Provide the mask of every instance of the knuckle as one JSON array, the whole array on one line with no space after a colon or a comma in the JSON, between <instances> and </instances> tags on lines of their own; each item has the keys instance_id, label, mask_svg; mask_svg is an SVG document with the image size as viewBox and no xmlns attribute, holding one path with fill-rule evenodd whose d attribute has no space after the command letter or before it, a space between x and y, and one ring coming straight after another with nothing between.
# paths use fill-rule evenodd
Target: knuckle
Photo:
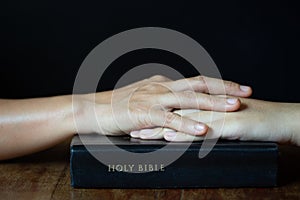
<instances>
[{"instance_id":1,"label":"knuckle","mask_svg":"<svg viewBox=\"0 0 300 200\"><path fill-rule=\"evenodd\" d=\"M206 92L208 92L208 86L206 80L205 82L205 77L203 76L199 76L197 79L196 88L201 91Z\"/></svg>"},{"instance_id":2,"label":"knuckle","mask_svg":"<svg viewBox=\"0 0 300 200\"><path fill-rule=\"evenodd\" d=\"M196 97L196 96L195 92L191 91L185 91L184 90L183 95L184 98L189 100L197 98Z\"/></svg>"},{"instance_id":3,"label":"knuckle","mask_svg":"<svg viewBox=\"0 0 300 200\"><path fill-rule=\"evenodd\" d=\"M206 77L201 75L201 76L198 77L198 80L201 85L203 84L204 86L206 83L205 79Z\"/></svg>"},{"instance_id":4,"label":"knuckle","mask_svg":"<svg viewBox=\"0 0 300 200\"><path fill-rule=\"evenodd\" d=\"M239 85L238 84L232 81L227 81L226 84L228 88L235 88Z\"/></svg>"},{"instance_id":5,"label":"knuckle","mask_svg":"<svg viewBox=\"0 0 300 200\"><path fill-rule=\"evenodd\" d=\"M171 125L171 124L175 122L173 121L175 121L177 116L174 114L170 112L166 112L165 117L165 124L167 125Z\"/></svg>"},{"instance_id":6,"label":"knuckle","mask_svg":"<svg viewBox=\"0 0 300 200\"><path fill-rule=\"evenodd\" d=\"M205 99L205 104L206 104L208 108L210 108L214 107L215 103L216 103L216 99L210 96L207 96L206 101Z\"/></svg>"},{"instance_id":7,"label":"knuckle","mask_svg":"<svg viewBox=\"0 0 300 200\"><path fill-rule=\"evenodd\" d=\"M155 75L151 77L150 80L155 81L165 81L168 79L164 76L160 75Z\"/></svg>"}]
</instances>

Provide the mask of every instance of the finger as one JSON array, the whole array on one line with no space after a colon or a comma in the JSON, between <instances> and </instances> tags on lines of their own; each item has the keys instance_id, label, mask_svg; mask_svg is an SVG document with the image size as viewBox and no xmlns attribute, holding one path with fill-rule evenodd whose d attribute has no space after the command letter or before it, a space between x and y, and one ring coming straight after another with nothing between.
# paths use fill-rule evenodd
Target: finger
<instances>
[{"instance_id":1,"label":"finger","mask_svg":"<svg viewBox=\"0 0 300 200\"><path fill-rule=\"evenodd\" d=\"M169 112L168 111L156 110L154 113L150 114L152 125L160 127L166 127L189 134L194 135L201 135L205 134L208 128L205 124L183 117L175 113Z\"/></svg>"},{"instance_id":2,"label":"finger","mask_svg":"<svg viewBox=\"0 0 300 200\"><path fill-rule=\"evenodd\" d=\"M182 92L167 93L159 95L158 96L158 101L163 105L170 108L193 109L211 110L216 111L235 111L240 108L241 103L239 99L231 97L227 98L218 96L214 96L200 93L198 93L191 91L184 91Z\"/></svg>"},{"instance_id":3,"label":"finger","mask_svg":"<svg viewBox=\"0 0 300 200\"><path fill-rule=\"evenodd\" d=\"M154 128L152 129L143 129L140 131L139 132L139 137L142 139L163 139L166 132L174 132L174 130L169 128ZM190 114L194 114L193 117L196 118L195 113L202 113L198 111L200 110L192 109L187 109L183 110L177 110L173 112L181 116L184 116ZM190 118L193 118L191 117L187 116ZM199 120L199 117L198 118Z\"/></svg>"},{"instance_id":4,"label":"finger","mask_svg":"<svg viewBox=\"0 0 300 200\"><path fill-rule=\"evenodd\" d=\"M207 125L212 122L218 120L222 120L224 121L226 116L231 114L229 113L222 112L206 111L199 111L199 110L196 112L194 112L183 114L184 117L195 120L196 121L201 121L203 123L207 124Z\"/></svg>"},{"instance_id":5,"label":"finger","mask_svg":"<svg viewBox=\"0 0 300 200\"><path fill-rule=\"evenodd\" d=\"M164 135L165 140L175 142L182 142L189 141L187 142L196 141L202 141L208 139L212 139L221 138L223 133L223 122L220 120L219 120L209 123L209 128L205 136L198 136L187 134L183 132L178 132L172 131L174 132L165 132Z\"/></svg>"},{"instance_id":6,"label":"finger","mask_svg":"<svg viewBox=\"0 0 300 200\"><path fill-rule=\"evenodd\" d=\"M196 121L201 121L201 122L206 124L207 125L211 122L217 120L223 119L224 120L227 113L223 112L206 111L202 110L192 109L181 109L183 110L179 110L173 111L173 112L190 119L192 119Z\"/></svg>"},{"instance_id":7,"label":"finger","mask_svg":"<svg viewBox=\"0 0 300 200\"><path fill-rule=\"evenodd\" d=\"M132 131L129 133L131 137L136 138L140 138L140 130L134 130L136 131Z\"/></svg>"},{"instance_id":8,"label":"finger","mask_svg":"<svg viewBox=\"0 0 300 200\"><path fill-rule=\"evenodd\" d=\"M205 137L203 136L195 136L187 134L181 132L169 131L170 132L165 132L163 135L165 140L173 142L186 142L199 141L203 141Z\"/></svg>"},{"instance_id":9,"label":"finger","mask_svg":"<svg viewBox=\"0 0 300 200\"><path fill-rule=\"evenodd\" d=\"M201 77L197 79L202 79L205 83L205 85L207 85L206 89L208 90L204 91L202 92L204 92L212 94L225 94L235 96L243 97L247 97L251 95L252 94L252 90L251 87L247 86L244 86L234 82L230 81L202 76ZM195 77L196 79L198 78L196 77Z\"/></svg>"},{"instance_id":10,"label":"finger","mask_svg":"<svg viewBox=\"0 0 300 200\"><path fill-rule=\"evenodd\" d=\"M174 131L173 129L165 128L164 128L158 127L160 128L144 129L137 131L132 131L130 134L132 137L144 139L163 139L164 137L164 133L166 132L170 132ZM199 113L199 110L193 109L187 109L183 110L177 110L173 112L180 115L180 116L188 114L197 113L195 112ZM192 117L196 118L195 116Z\"/></svg>"},{"instance_id":11,"label":"finger","mask_svg":"<svg viewBox=\"0 0 300 200\"><path fill-rule=\"evenodd\" d=\"M175 81L165 83L167 87L176 92L189 90L206 93L213 94L226 94L234 96L245 97L249 97L252 93L252 89L248 86L244 86L234 82L230 81L225 81L221 79L212 78L203 76L198 76L196 77L189 78L185 79L182 79Z\"/></svg>"},{"instance_id":12,"label":"finger","mask_svg":"<svg viewBox=\"0 0 300 200\"><path fill-rule=\"evenodd\" d=\"M225 113L221 112L205 111L199 111L197 112L193 112L187 113L183 115L184 117L192 119L196 121L200 121L206 124L209 128L206 135L207 139L211 138L215 138L219 137L223 139L227 139L231 140L240 139L244 137L242 136L246 137L246 134L244 134L245 130L251 130L252 135L254 135L254 129L252 125L248 123L242 125L236 121L236 118L232 117L237 113ZM181 132L177 132L178 135ZM183 138L182 136L178 138Z\"/></svg>"},{"instance_id":13,"label":"finger","mask_svg":"<svg viewBox=\"0 0 300 200\"><path fill-rule=\"evenodd\" d=\"M194 113L198 113L202 110L196 109L178 109L180 110L176 110L172 112L178 114L181 116L183 116Z\"/></svg>"},{"instance_id":14,"label":"finger","mask_svg":"<svg viewBox=\"0 0 300 200\"><path fill-rule=\"evenodd\" d=\"M143 139L163 139L163 128L154 128L152 129L142 129L140 132L140 138Z\"/></svg>"}]
</instances>

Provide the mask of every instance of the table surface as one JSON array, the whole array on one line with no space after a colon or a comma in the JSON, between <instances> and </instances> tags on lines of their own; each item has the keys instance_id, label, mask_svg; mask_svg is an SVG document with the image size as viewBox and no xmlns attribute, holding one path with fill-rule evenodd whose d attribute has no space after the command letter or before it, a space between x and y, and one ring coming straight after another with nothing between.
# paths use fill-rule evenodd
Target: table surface
<instances>
[{"instance_id":1,"label":"table surface","mask_svg":"<svg viewBox=\"0 0 300 200\"><path fill-rule=\"evenodd\" d=\"M237 188L197 189L75 189L70 186L69 159L69 140L49 150L24 157L7 161L0 161L0 168L1 172L0 179L0 199L105 199L138 199L136 200L145 199L163 199L180 200L185 199L189 200L194 199L247 199L251 198L260 199L300 199L300 147L280 146L279 173L279 186L274 188Z\"/></svg>"}]
</instances>

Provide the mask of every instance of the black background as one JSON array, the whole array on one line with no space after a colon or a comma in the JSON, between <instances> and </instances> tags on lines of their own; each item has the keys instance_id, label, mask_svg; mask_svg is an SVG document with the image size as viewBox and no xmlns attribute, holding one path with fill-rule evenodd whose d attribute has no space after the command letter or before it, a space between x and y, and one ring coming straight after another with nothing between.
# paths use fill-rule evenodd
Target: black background
<instances>
[{"instance_id":1,"label":"black background","mask_svg":"<svg viewBox=\"0 0 300 200\"><path fill-rule=\"evenodd\" d=\"M299 67L300 29L300 20L299 7L295 2L289 1L194 1L103 1L14 1L0 2L0 51L1 55L0 66L0 98L22 98L68 94L72 93L73 85L77 72L83 60L94 47L107 38L117 33L133 28L148 26L155 26L173 29L186 34L200 43L209 53L217 65L224 79L230 80L252 86L254 91L253 97L267 100L278 101L300 102L299 82L298 71ZM122 74L136 65L149 62L160 62L171 66L177 69L187 77L197 75L184 60L173 54L156 50L143 50L124 55L110 66L102 80L100 90L110 89Z\"/></svg>"}]
</instances>

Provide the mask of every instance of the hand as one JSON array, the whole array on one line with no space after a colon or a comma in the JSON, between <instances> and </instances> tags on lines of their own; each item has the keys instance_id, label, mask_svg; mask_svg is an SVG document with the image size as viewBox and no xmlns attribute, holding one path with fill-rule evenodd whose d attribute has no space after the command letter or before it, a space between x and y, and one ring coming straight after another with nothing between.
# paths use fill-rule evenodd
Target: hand
<instances>
[{"instance_id":1,"label":"hand","mask_svg":"<svg viewBox=\"0 0 300 200\"><path fill-rule=\"evenodd\" d=\"M77 106L81 107L79 117L80 124L77 126L80 133L96 132L108 135L118 135L145 128L162 127L166 127L193 135L201 135L207 132L208 127L204 124L195 120L183 117L171 112L174 108L189 109L197 109L221 111L236 111L240 106L240 101L235 97L228 98L224 97L207 95L207 93L214 94L227 94L240 97L247 97L251 95L251 88L231 82L201 76L173 81L161 76L156 76L110 92L95 94L95 105L93 99L93 94L85 95L79 95L76 101ZM92 120L91 115L92 117L95 111L99 123L98 127L96 120ZM110 101L102 99L108 99L109 96Z\"/></svg>"},{"instance_id":2,"label":"hand","mask_svg":"<svg viewBox=\"0 0 300 200\"><path fill-rule=\"evenodd\" d=\"M224 119L224 115L221 113L209 111L185 110L181 111L183 116L196 120L200 120L206 123L210 126L207 134L208 138L215 138L262 141L273 141L282 143L286 143L290 142L295 144L300 145L300 138L299 134L300 128L299 122L300 116L300 104L284 103L279 103L250 99L241 99L242 104L238 112L225 113L225 122ZM203 140L205 137L194 136L168 129L147 129L135 132L131 135L135 137L146 139L159 139L164 138L169 141L182 141ZM215 121L209 121L213 113ZM219 126L221 127L224 120L224 125L220 132Z\"/></svg>"},{"instance_id":3,"label":"hand","mask_svg":"<svg viewBox=\"0 0 300 200\"><path fill-rule=\"evenodd\" d=\"M239 85L231 82L224 82L225 87L222 91L223 81L204 77L198 77L174 81L162 76L156 76L113 91L81 95L70 95L41 98L13 100L0 99L0 160L12 158L43 150L53 146L63 141L77 133L90 133L95 132L113 135L128 133L133 130L145 128L162 127L168 127L179 131L197 135L206 132L207 126L197 132L193 127L204 125L191 119L183 118L181 126L179 116L171 112L175 108L186 108L228 111L232 111L238 109L240 105L239 100L235 99L229 101L227 105L226 98L212 97L203 93L224 94L229 94L237 96L249 96L251 93L251 88L243 92L244 87L239 87ZM97 125L99 120L100 126Z\"/></svg>"}]
</instances>

